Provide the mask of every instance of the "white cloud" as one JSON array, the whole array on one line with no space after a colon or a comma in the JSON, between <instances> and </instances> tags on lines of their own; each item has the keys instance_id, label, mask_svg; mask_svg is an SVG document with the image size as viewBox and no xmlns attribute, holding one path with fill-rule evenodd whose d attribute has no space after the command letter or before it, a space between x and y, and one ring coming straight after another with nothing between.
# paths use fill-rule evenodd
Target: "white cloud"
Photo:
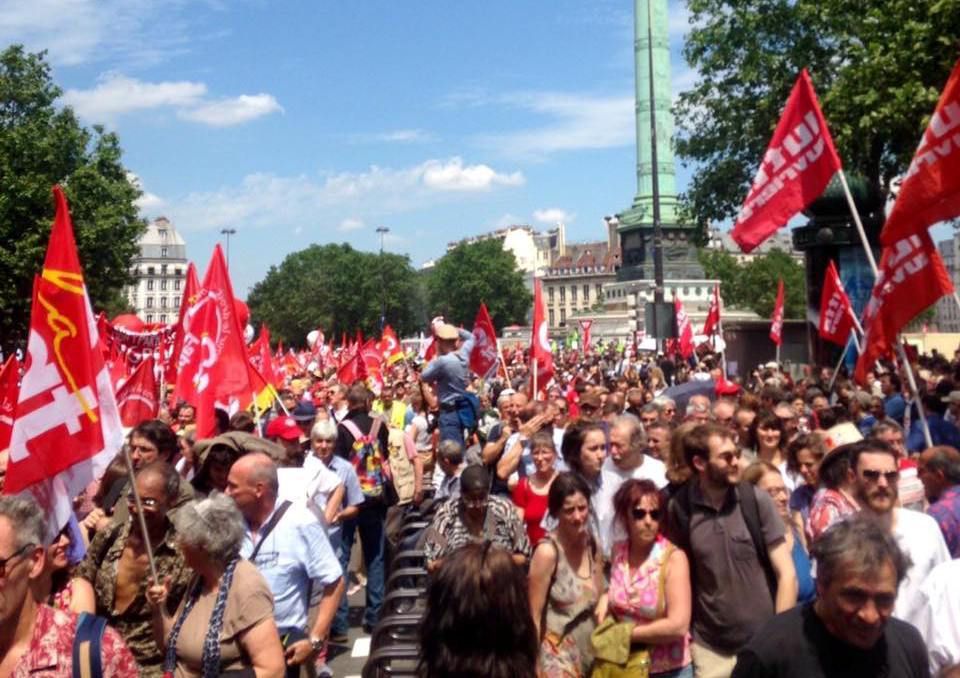
<instances>
[{"instance_id":1,"label":"white cloud","mask_svg":"<svg viewBox=\"0 0 960 678\"><path fill-rule=\"evenodd\" d=\"M186 108L178 111L178 116L184 119L209 125L219 127L238 125L275 112L283 112L283 109L272 95L262 93L254 95L241 95L236 97L207 102L193 108Z\"/></svg>"},{"instance_id":2,"label":"white cloud","mask_svg":"<svg viewBox=\"0 0 960 678\"><path fill-rule=\"evenodd\" d=\"M435 140L434 135L422 129L398 129L372 134L364 134L354 135L353 140L357 143L397 143L404 144L421 143Z\"/></svg>"},{"instance_id":3,"label":"white cloud","mask_svg":"<svg viewBox=\"0 0 960 678\"><path fill-rule=\"evenodd\" d=\"M137 174L128 171L126 175L128 181L141 192L141 196L134 202L142 214L148 215L165 206L165 201L157 195L148 191L144 188L142 180Z\"/></svg>"},{"instance_id":4,"label":"white cloud","mask_svg":"<svg viewBox=\"0 0 960 678\"><path fill-rule=\"evenodd\" d=\"M338 231L345 232L349 232L363 229L365 228L365 224L363 220L354 218L347 218L342 220L337 228Z\"/></svg>"},{"instance_id":5,"label":"white cloud","mask_svg":"<svg viewBox=\"0 0 960 678\"><path fill-rule=\"evenodd\" d=\"M60 100L66 105L72 106L81 118L97 120L112 119L117 115L139 110L163 107L186 107L198 104L207 91L206 85L198 82L181 81L153 83L145 82L119 74L113 73L102 76L94 88L87 90L68 89Z\"/></svg>"},{"instance_id":6,"label":"white cloud","mask_svg":"<svg viewBox=\"0 0 960 678\"><path fill-rule=\"evenodd\" d=\"M73 107L80 117L94 122L111 121L120 115L143 110L173 108L180 118L212 126L221 127L241 124L275 112L283 112L283 108L271 94L246 95L216 100L207 99L208 88L204 83L186 81L146 82L117 73L109 73L102 76L91 90L68 89L61 98L62 103Z\"/></svg>"},{"instance_id":7,"label":"white cloud","mask_svg":"<svg viewBox=\"0 0 960 678\"><path fill-rule=\"evenodd\" d=\"M554 224L559 223L570 224L576 216L560 208L548 208L546 209L539 209L534 211L533 216L535 221L546 224Z\"/></svg>"},{"instance_id":8,"label":"white cloud","mask_svg":"<svg viewBox=\"0 0 960 678\"><path fill-rule=\"evenodd\" d=\"M355 222L376 223L388 214L419 209L457 200L470 195L520 186L526 180L521 172L501 173L483 164L469 165L457 156L446 160L432 159L411 167L395 169L372 166L365 171L332 173L319 176L279 176L267 173L250 174L239 185L223 187L218 190L192 193L178 200L169 200L168 214L183 230L202 230L236 226L256 228L303 224L310 228L342 228Z\"/></svg>"}]
</instances>

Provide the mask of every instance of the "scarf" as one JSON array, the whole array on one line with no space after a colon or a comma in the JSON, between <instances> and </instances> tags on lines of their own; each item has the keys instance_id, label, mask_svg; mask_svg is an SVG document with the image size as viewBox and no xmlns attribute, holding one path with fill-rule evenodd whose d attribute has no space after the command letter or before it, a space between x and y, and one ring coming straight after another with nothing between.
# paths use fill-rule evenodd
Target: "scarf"
<instances>
[{"instance_id":1,"label":"scarf","mask_svg":"<svg viewBox=\"0 0 960 678\"><path fill-rule=\"evenodd\" d=\"M224 614L228 595L239 558L234 558L227 566L221 579L216 601L210 619L203 646L201 674L204 678L217 678L220 674L220 636L222 631ZM200 596L202 588L202 580L198 578L196 583L190 592L183 609L171 630L168 640L164 663L164 678L172 678L177 662L176 645L181 629L193 606Z\"/></svg>"}]
</instances>

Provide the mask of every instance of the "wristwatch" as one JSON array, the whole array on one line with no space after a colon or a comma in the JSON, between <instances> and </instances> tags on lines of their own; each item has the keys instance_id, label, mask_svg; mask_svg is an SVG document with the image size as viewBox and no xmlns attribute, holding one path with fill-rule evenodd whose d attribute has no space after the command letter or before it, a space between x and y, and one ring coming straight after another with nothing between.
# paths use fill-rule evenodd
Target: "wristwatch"
<instances>
[{"instance_id":1,"label":"wristwatch","mask_svg":"<svg viewBox=\"0 0 960 678\"><path fill-rule=\"evenodd\" d=\"M324 639L322 638L311 636L309 639L311 646L313 652L318 653L321 651L324 645Z\"/></svg>"}]
</instances>

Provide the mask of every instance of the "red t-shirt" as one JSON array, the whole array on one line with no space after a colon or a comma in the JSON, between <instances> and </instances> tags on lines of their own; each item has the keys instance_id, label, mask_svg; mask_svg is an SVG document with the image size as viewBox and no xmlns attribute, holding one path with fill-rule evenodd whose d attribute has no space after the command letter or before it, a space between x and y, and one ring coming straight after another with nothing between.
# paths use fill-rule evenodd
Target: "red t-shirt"
<instances>
[{"instance_id":1,"label":"red t-shirt","mask_svg":"<svg viewBox=\"0 0 960 678\"><path fill-rule=\"evenodd\" d=\"M512 498L515 505L524 511L524 522L531 545L535 546L545 535L546 531L540 526L541 522L547 511L548 503L548 496L537 494L531 490L528 478L524 477L520 479L513 491Z\"/></svg>"}]
</instances>

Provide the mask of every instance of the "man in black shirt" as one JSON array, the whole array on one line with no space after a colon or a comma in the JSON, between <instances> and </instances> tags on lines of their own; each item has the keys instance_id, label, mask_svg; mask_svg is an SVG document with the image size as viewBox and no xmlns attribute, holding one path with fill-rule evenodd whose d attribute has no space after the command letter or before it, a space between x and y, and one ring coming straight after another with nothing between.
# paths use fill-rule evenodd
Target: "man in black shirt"
<instances>
[{"instance_id":1,"label":"man in black shirt","mask_svg":"<svg viewBox=\"0 0 960 678\"><path fill-rule=\"evenodd\" d=\"M929 674L927 653L920 634L913 626L892 617L898 587L910 564L893 537L871 518L862 514L832 526L812 547L818 570L816 601L777 615L759 629L739 655L731 678L857 678L861 677L926 678Z\"/></svg>"}]
</instances>

